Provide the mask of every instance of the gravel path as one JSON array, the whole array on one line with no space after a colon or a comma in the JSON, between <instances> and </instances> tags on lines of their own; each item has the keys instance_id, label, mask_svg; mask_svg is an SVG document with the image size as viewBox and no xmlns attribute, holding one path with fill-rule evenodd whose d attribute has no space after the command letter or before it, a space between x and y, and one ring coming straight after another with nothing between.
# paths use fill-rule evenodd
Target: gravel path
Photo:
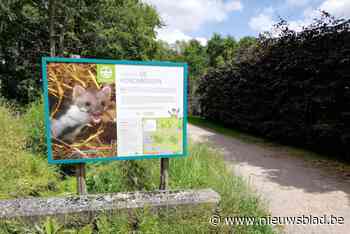
<instances>
[{"instance_id":1,"label":"gravel path","mask_svg":"<svg viewBox=\"0 0 350 234\"><path fill-rule=\"evenodd\" d=\"M226 161L232 163L235 174L243 176L248 183L261 197L266 203L270 211L272 216L282 217L295 216L322 216L326 215L331 216L344 217L344 225L285 225L283 229L285 233L314 233L321 234L326 233L343 234L350 233L350 177L342 175L324 166L315 165L312 161L304 160L300 157L290 155L283 147L273 147L265 146L244 142L238 139L222 135L206 129L191 125L189 125L189 134L194 141L207 142L218 149L222 152Z\"/></svg>"}]
</instances>

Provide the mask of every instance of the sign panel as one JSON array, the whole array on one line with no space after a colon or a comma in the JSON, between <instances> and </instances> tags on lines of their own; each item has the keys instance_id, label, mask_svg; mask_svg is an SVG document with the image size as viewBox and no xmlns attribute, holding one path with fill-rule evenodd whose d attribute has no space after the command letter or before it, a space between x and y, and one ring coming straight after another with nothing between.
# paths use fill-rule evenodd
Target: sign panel
<instances>
[{"instance_id":1,"label":"sign panel","mask_svg":"<svg viewBox=\"0 0 350 234\"><path fill-rule=\"evenodd\" d=\"M187 136L186 131L187 115L186 92L187 80L187 65L183 63L126 61L90 59L57 58L45 57L42 61L42 67L44 86L45 107L48 153L49 163L77 163L106 160L122 160L169 157L185 156L187 151Z\"/></svg>"}]
</instances>

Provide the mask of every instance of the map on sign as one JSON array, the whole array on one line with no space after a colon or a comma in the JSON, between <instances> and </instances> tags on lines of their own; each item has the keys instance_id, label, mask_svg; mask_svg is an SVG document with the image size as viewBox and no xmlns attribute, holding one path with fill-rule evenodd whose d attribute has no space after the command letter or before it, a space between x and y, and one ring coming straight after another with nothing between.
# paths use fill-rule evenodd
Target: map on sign
<instances>
[{"instance_id":1,"label":"map on sign","mask_svg":"<svg viewBox=\"0 0 350 234\"><path fill-rule=\"evenodd\" d=\"M45 96L46 122L48 149L50 163L69 163L104 160L109 159L119 160L182 156L186 155L186 82L187 68L186 64L165 62L143 62L85 59L47 58L43 58L43 72Z\"/></svg>"}]
</instances>

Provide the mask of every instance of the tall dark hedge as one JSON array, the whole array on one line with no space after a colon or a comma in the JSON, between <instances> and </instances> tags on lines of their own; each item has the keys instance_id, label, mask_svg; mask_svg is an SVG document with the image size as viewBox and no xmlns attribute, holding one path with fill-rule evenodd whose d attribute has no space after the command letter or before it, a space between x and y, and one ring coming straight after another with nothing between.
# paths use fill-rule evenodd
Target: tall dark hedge
<instances>
[{"instance_id":1,"label":"tall dark hedge","mask_svg":"<svg viewBox=\"0 0 350 234\"><path fill-rule=\"evenodd\" d=\"M336 20L326 15L321 19L299 33L291 31L283 21L277 28L282 31L279 38L262 36L255 48L248 50L244 56L236 60L231 67L211 69L200 81L198 92L202 116L242 130L255 133L285 143L310 147L315 150L322 152L335 154L344 159L350 160L350 34L350 21L342 20Z\"/></svg>"}]
</instances>

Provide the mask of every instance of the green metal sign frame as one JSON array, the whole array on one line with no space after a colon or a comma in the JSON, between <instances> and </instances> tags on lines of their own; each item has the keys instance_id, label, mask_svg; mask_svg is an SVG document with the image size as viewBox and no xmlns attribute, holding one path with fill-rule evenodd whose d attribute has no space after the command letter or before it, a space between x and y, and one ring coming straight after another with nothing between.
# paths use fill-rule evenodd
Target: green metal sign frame
<instances>
[{"instance_id":1,"label":"green metal sign frame","mask_svg":"<svg viewBox=\"0 0 350 234\"><path fill-rule=\"evenodd\" d=\"M46 136L47 144L48 162L51 164L62 164L85 163L106 161L115 160L137 160L144 159L167 158L182 157L187 156L188 149L187 136L187 90L188 68L186 63L180 63L157 61L140 61L118 60L98 59L76 58L45 57L42 57L42 72L43 82L44 98L45 118ZM183 81L184 86L183 91L183 121L182 130L183 135L182 137L183 142L182 146L183 148L181 154L167 154L147 155L125 156L121 155L117 156L102 158L92 158L70 159L65 159L55 160L52 155L51 135L50 116L49 100L48 89L47 66L49 62L60 63L89 63L98 64L121 65L142 65L153 66L176 67L183 67L184 74L183 75L184 80Z\"/></svg>"}]
</instances>

